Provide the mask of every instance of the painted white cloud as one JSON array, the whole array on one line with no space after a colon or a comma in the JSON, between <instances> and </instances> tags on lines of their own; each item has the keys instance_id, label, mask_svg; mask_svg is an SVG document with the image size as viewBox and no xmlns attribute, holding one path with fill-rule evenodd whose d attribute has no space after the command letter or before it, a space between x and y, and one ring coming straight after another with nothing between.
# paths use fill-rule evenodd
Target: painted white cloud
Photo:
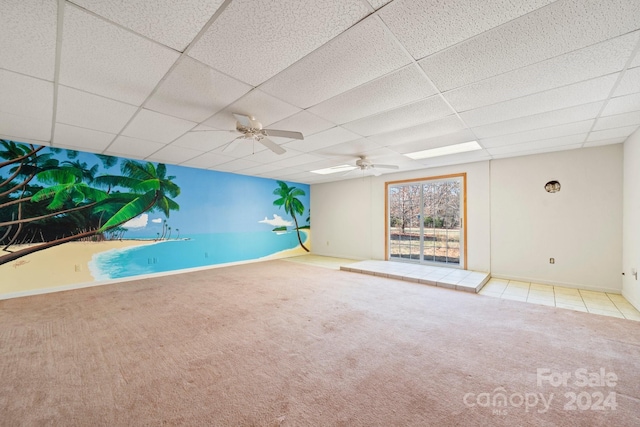
<instances>
[{"instance_id":1,"label":"painted white cloud","mask_svg":"<svg viewBox=\"0 0 640 427\"><path fill-rule=\"evenodd\" d=\"M124 228L143 228L147 226L148 220L148 214L141 214L141 215L130 220L126 222L121 226Z\"/></svg>"},{"instance_id":2,"label":"painted white cloud","mask_svg":"<svg viewBox=\"0 0 640 427\"><path fill-rule=\"evenodd\" d=\"M275 227L288 226L292 226L294 222L285 220L277 214L273 214L273 219L268 219L266 216L264 220L259 221L259 223L265 223L271 225Z\"/></svg>"},{"instance_id":3,"label":"painted white cloud","mask_svg":"<svg viewBox=\"0 0 640 427\"><path fill-rule=\"evenodd\" d=\"M162 218L156 218L154 219L150 220L154 223L162 223Z\"/></svg>"}]
</instances>

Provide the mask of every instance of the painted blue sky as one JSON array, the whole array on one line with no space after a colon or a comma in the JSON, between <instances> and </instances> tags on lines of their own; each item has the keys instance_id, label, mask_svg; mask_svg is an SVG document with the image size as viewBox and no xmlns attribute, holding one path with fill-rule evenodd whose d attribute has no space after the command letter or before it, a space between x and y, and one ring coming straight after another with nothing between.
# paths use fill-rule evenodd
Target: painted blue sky
<instances>
[{"instance_id":1,"label":"painted blue sky","mask_svg":"<svg viewBox=\"0 0 640 427\"><path fill-rule=\"evenodd\" d=\"M167 165L167 175L175 176L174 182L181 188L181 194L174 199L180 206L180 211L171 211L167 223L172 229L175 237L175 230L179 228L181 236L206 233L269 231L275 227L271 223L259 223L266 217L272 220L274 214L280 216L286 221L292 219L283 209L272 205L276 197L272 191L278 187L276 180L172 165ZM162 222L165 218L162 212L147 212L148 216L137 221L144 224L146 218L146 226L139 228L129 227L125 237L153 237L162 230ZM97 157L93 154L80 152L76 160L86 163L90 166L100 164L98 175L107 174L120 174L120 164L105 170ZM309 216L309 185L285 181L290 186L294 186L305 191L306 195L299 198L305 207L305 213L297 219L300 225L307 224L306 220ZM63 149L56 157L60 160L68 160Z\"/></svg>"}]
</instances>

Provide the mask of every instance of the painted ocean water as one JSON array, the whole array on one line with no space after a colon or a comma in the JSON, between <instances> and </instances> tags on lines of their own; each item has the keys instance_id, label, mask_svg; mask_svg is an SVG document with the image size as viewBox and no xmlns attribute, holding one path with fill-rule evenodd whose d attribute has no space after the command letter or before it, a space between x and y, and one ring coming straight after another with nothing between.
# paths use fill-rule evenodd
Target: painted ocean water
<instances>
[{"instance_id":1,"label":"painted ocean water","mask_svg":"<svg viewBox=\"0 0 640 427\"><path fill-rule=\"evenodd\" d=\"M89 265L92 274L96 280L114 279L119 278L220 264L256 259L297 247L299 243L295 232L290 232L279 234L269 231L263 232L231 233L202 234L181 237L180 240L169 240L141 246L108 251L94 255ZM303 230L301 237L305 242L306 234Z\"/></svg>"}]
</instances>

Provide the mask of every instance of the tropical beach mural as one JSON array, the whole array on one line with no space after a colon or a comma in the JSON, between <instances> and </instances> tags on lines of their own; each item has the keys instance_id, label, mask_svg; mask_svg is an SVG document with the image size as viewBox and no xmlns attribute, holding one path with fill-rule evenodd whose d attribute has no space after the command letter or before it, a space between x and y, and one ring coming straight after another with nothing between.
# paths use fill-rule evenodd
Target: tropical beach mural
<instances>
[{"instance_id":1,"label":"tropical beach mural","mask_svg":"<svg viewBox=\"0 0 640 427\"><path fill-rule=\"evenodd\" d=\"M43 288L114 279L267 258L273 258L309 252L310 247L309 185L221 172L39 146L0 139L0 295Z\"/></svg>"}]
</instances>

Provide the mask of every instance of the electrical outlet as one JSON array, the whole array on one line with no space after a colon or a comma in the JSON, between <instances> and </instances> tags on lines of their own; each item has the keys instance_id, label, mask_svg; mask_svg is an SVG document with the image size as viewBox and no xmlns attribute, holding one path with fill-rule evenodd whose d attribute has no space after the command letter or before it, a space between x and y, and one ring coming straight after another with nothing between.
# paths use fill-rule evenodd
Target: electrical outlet
<instances>
[{"instance_id":1,"label":"electrical outlet","mask_svg":"<svg viewBox=\"0 0 640 427\"><path fill-rule=\"evenodd\" d=\"M549 261L550 264L555 264L555 258L550 258Z\"/></svg>"}]
</instances>

